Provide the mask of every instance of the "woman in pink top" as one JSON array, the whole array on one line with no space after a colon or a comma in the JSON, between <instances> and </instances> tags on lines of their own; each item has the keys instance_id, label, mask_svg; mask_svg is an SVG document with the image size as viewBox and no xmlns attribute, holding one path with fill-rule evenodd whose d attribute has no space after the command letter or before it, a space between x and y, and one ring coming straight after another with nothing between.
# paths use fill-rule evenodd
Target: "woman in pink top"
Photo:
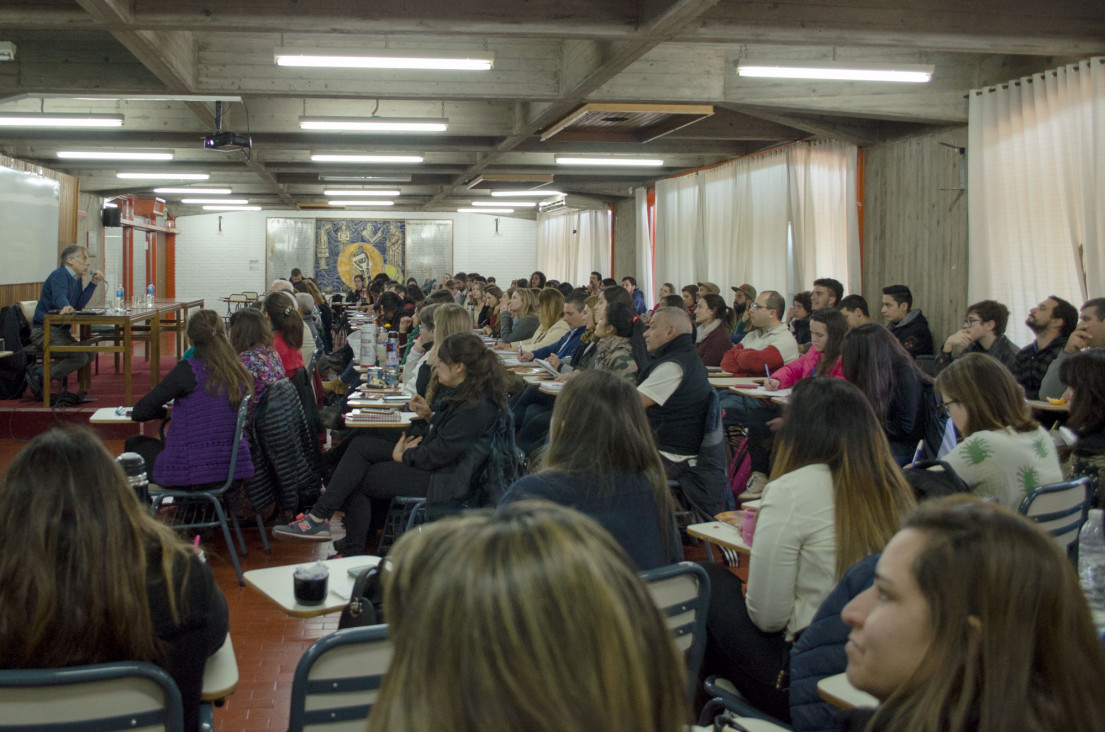
<instances>
[{"instance_id":1,"label":"woman in pink top","mask_svg":"<svg viewBox=\"0 0 1105 732\"><path fill-rule=\"evenodd\" d=\"M827 376L831 378L844 379L840 357L847 326L845 318L837 309L829 307L816 310L810 317L811 348L798 359L776 370L764 384L766 389L774 390L792 387L801 380L811 376ZM765 402L747 411L744 424L748 433L747 444L752 474L746 489L754 494L760 491L766 483L770 465L774 430L781 421L779 409L771 402Z\"/></svg>"},{"instance_id":2,"label":"woman in pink top","mask_svg":"<svg viewBox=\"0 0 1105 732\"><path fill-rule=\"evenodd\" d=\"M812 375L820 376L825 375L834 378L844 379L840 358L843 341L847 330L846 319L837 309L829 307L817 310L810 316L811 348L796 360L776 370L765 384L765 388L770 390L790 388L800 380Z\"/></svg>"}]
</instances>

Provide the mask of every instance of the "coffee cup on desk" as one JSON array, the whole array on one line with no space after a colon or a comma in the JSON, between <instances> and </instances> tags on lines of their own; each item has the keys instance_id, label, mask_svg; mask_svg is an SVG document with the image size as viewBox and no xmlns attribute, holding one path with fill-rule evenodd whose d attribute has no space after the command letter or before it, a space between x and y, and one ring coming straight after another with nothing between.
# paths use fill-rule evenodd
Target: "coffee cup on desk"
<instances>
[{"instance_id":1,"label":"coffee cup on desk","mask_svg":"<svg viewBox=\"0 0 1105 732\"><path fill-rule=\"evenodd\" d=\"M299 567L293 572L294 596L299 605L315 605L322 604L326 597L328 589L328 570L322 563Z\"/></svg>"}]
</instances>

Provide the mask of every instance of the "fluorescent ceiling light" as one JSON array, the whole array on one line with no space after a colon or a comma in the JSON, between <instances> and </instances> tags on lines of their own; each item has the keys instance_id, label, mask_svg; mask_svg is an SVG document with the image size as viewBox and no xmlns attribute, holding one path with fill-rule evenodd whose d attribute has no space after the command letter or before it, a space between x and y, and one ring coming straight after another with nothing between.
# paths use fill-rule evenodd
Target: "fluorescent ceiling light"
<instances>
[{"instance_id":1,"label":"fluorescent ceiling light","mask_svg":"<svg viewBox=\"0 0 1105 732\"><path fill-rule=\"evenodd\" d=\"M112 160L172 160L175 155L171 152L138 152L116 151L57 151L56 156L60 159Z\"/></svg>"},{"instance_id":2,"label":"fluorescent ceiling light","mask_svg":"<svg viewBox=\"0 0 1105 732\"><path fill-rule=\"evenodd\" d=\"M7 127L51 127L74 128L84 127L99 128L121 127L123 123L123 115L113 114L73 114L51 113L0 113L0 126Z\"/></svg>"},{"instance_id":3,"label":"fluorescent ceiling light","mask_svg":"<svg viewBox=\"0 0 1105 732\"><path fill-rule=\"evenodd\" d=\"M260 211L262 207L258 206L219 205L205 205L202 209L210 211Z\"/></svg>"},{"instance_id":4,"label":"fluorescent ceiling light","mask_svg":"<svg viewBox=\"0 0 1105 732\"><path fill-rule=\"evenodd\" d=\"M471 213L480 213L484 214L497 213L514 213L514 208L458 208L456 212Z\"/></svg>"},{"instance_id":5,"label":"fluorescent ceiling light","mask_svg":"<svg viewBox=\"0 0 1105 732\"><path fill-rule=\"evenodd\" d=\"M390 200L332 200L328 202L330 206L391 206L395 205L395 202Z\"/></svg>"},{"instance_id":6,"label":"fluorescent ceiling light","mask_svg":"<svg viewBox=\"0 0 1105 732\"><path fill-rule=\"evenodd\" d=\"M184 173L162 172L124 172L115 174L118 179L149 180L208 180L211 175L200 173Z\"/></svg>"},{"instance_id":7,"label":"fluorescent ceiling light","mask_svg":"<svg viewBox=\"0 0 1105 732\"><path fill-rule=\"evenodd\" d=\"M231 205L246 205L249 203L248 199L219 199L197 198L185 198L180 200L182 204L208 204Z\"/></svg>"},{"instance_id":8,"label":"fluorescent ceiling light","mask_svg":"<svg viewBox=\"0 0 1105 732\"><path fill-rule=\"evenodd\" d=\"M291 53L286 49L277 49L274 55L277 66L368 69L456 70L491 70L494 60L493 54L485 53L467 57L436 57L391 55L330 55Z\"/></svg>"},{"instance_id":9,"label":"fluorescent ceiling light","mask_svg":"<svg viewBox=\"0 0 1105 732\"><path fill-rule=\"evenodd\" d=\"M390 118L378 117L364 118L352 117L300 117L299 124L302 130L368 132L444 132L447 128L447 119Z\"/></svg>"},{"instance_id":10,"label":"fluorescent ceiling light","mask_svg":"<svg viewBox=\"0 0 1105 732\"><path fill-rule=\"evenodd\" d=\"M662 166L665 162L661 159L631 158L602 158L580 157L556 157L555 162L562 165L599 166L622 166L655 167Z\"/></svg>"},{"instance_id":11,"label":"fluorescent ceiling light","mask_svg":"<svg viewBox=\"0 0 1105 732\"><path fill-rule=\"evenodd\" d=\"M108 202L107 202L103 204L102 208L118 208L118 205L114 203Z\"/></svg>"},{"instance_id":12,"label":"fluorescent ceiling light","mask_svg":"<svg viewBox=\"0 0 1105 732\"><path fill-rule=\"evenodd\" d=\"M166 187L153 188L153 193L164 194L189 195L228 195L232 192L230 188L212 188Z\"/></svg>"},{"instance_id":13,"label":"fluorescent ceiling light","mask_svg":"<svg viewBox=\"0 0 1105 732\"><path fill-rule=\"evenodd\" d=\"M535 190L531 191L491 191L491 197L531 197L546 198L556 196L564 195L562 191L548 190Z\"/></svg>"},{"instance_id":14,"label":"fluorescent ceiling light","mask_svg":"<svg viewBox=\"0 0 1105 732\"><path fill-rule=\"evenodd\" d=\"M375 190L353 189L328 189L323 192L324 196L333 197L396 197L400 195L400 190L385 190L379 189Z\"/></svg>"},{"instance_id":15,"label":"fluorescent ceiling light","mask_svg":"<svg viewBox=\"0 0 1105 732\"><path fill-rule=\"evenodd\" d=\"M488 201L473 201L471 206L482 207L500 207L504 204L502 202ZM516 208L521 207L536 207L537 202L533 201L513 201L508 203L509 205Z\"/></svg>"},{"instance_id":16,"label":"fluorescent ceiling light","mask_svg":"<svg viewBox=\"0 0 1105 732\"><path fill-rule=\"evenodd\" d=\"M347 154L311 154L310 159L315 162L342 162L365 163L423 163L423 157L412 155L369 155Z\"/></svg>"},{"instance_id":17,"label":"fluorescent ceiling light","mask_svg":"<svg viewBox=\"0 0 1105 732\"><path fill-rule=\"evenodd\" d=\"M914 64L883 64L825 61L797 62L762 62L740 61L737 68L738 76L765 78L865 81L900 82L922 83L931 81L935 66Z\"/></svg>"},{"instance_id":18,"label":"fluorescent ceiling light","mask_svg":"<svg viewBox=\"0 0 1105 732\"><path fill-rule=\"evenodd\" d=\"M330 175L320 175L319 180L325 182L336 182L357 183L366 181L380 183L409 183L413 180L411 176L352 176Z\"/></svg>"}]
</instances>

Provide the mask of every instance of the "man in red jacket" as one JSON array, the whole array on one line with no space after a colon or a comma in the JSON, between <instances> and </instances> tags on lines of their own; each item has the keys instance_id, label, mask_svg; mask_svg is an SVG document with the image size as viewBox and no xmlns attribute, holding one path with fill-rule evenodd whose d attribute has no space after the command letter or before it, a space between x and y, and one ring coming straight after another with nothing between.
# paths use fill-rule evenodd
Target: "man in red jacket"
<instances>
[{"instance_id":1,"label":"man in red jacket","mask_svg":"<svg viewBox=\"0 0 1105 732\"><path fill-rule=\"evenodd\" d=\"M782 320L786 307L786 300L776 291L767 290L760 293L754 302L749 306L751 324L756 329L748 333L741 342L728 351L722 358L721 369L736 375L753 376L765 376L765 369L774 370L798 358L799 354L797 342Z\"/></svg>"}]
</instances>

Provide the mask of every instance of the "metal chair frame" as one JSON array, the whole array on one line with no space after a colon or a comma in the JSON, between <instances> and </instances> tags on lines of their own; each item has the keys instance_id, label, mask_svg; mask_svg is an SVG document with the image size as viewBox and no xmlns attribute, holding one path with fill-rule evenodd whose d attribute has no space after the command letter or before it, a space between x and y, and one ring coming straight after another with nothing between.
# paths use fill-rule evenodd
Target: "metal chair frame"
<instances>
[{"instance_id":1,"label":"metal chair frame","mask_svg":"<svg viewBox=\"0 0 1105 732\"><path fill-rule=\"evenodd\" d=\"M682 649L686 665L690 699L694 698L697 686L699 669L704 655L706 640L706 618L709 601L710 585L708 576L703 568L697 564L689 562L681 562L676 564L652 569L641 573L641 577L646 583L650 592L674 637L677 646ZM695 583L694 593L684 592L679 584L690 581Z\"/></svg>"},{"instance_id":2,"label":"metal chair frame","mask_svg":"<svg viewBox=\"0 0 1105 732\"><path fill-rule=\"evenodd\" d=\"M5 709L0 729L22 732L57 732L67 730L103 732L155 728L171 732L183 732L183 708L180 693L173 679L161 668L146 662L115 662L57 669L18 669L0 670L0 707ZM153 695L146 691L160 691L162 699L159 705L152 704ZM23 703L32 708L16 717L16 710ZM80 707L81 716L65 713L75 707ZM133 709L127 712L128 703Z\"/></svg>"},{"instance_id":3,"label":"metal chair frame","mask_svg":"<svg viewBox=\"0 0 1105 732\"><path fill-rule=\"evenodd\" d=\"M391 659L391 648L388 638L388 625L380 625L342 629L320 639L310 646L298 662L293 680L288 732L303 732L308 729L345 730L363 730L370 711Z\"/></svg>"},{"instance_id":4,"label":"metal chair frame","mask_svg":"<svg viewBox=\"0 0 1105 732\"><path fill-rule=\"evenodd\" d=\"M172 523L171 527L176 530L188 530L220 527L223 533L240 586L245 584L236 549L231 536L223 503L227 492L235 482L235 471L238 453L246 419L248 404L253 395L246 395L242 400L239 407L229 463L227 480L217 488L209 490L190 491L161 488L155 489L151 488L152 511L156 516L166 498L172 498L174 505L193 503L211 504L217 517L213 520L197 517L193 520ZM241 554L244 558L249 556L236 514L230 510L230 519L239 543ZM261 518L256 516L263 537L265 533Z\"/></svg>"},{"instance_id":5,"label":"metal chair frame","mask_svg":"<svg viewBox=\"0 0 1105 732\"><path fill-rule=\"evenodd\" d=\"M1061 544L1073 561L1077 561L1077 542L1080 529L1087 519L1094 488L1094 479L1088 475L1070 480L1039 486L1026 495L1018 507L1018 512L1040 525ZM1068 491L1075 495L1080 487L1083 494L1080 501L1058 510L1032 514L1032 507L1040 497L1051 496ZM1069 518L1069 522L1053 527L1045 526L1053 522L1062 521ZM1064 536L1070 536L1069 540L1062 542Z\"/></svg>"}]
</instances>

